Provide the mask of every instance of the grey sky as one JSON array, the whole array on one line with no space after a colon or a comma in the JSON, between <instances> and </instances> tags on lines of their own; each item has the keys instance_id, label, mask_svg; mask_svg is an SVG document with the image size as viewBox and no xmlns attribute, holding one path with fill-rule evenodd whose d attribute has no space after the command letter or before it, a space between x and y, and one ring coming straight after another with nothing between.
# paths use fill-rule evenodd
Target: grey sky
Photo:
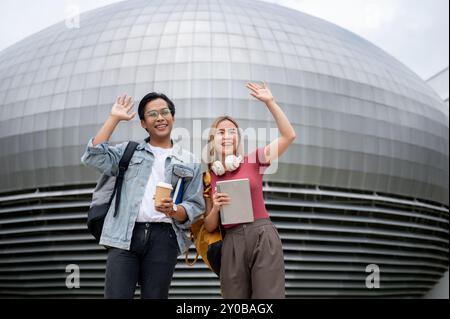
<instances>
[{"instance_id":1,"label":"grey sky","mask_svg":"<svg viewBox=\"0 0 450 319\"><path fill-rule=\"evenodd\" d=\"M367 39L380 47L395 57L425 79L431 76L449 65L449 0L264 0L274 3L299 10L327 20L347 29ZM114 0L0 0L0 50L48 26L65 19L69 7L76 6L82 12L120 1Z\"/></svg>"}]
</instances>

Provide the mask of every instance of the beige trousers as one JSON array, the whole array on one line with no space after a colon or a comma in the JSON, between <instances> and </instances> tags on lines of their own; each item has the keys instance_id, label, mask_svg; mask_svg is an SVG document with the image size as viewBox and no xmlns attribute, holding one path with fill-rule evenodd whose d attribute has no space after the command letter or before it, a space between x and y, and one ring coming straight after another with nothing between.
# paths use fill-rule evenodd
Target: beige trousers
<instances>
[{"instance_id":1,"label":"beige trousers","mask_svg":"<svg viewBox=\"0 0 450 319\"><path fill-rule=\"evenodd\" d=\"M284 260L281 240L277 230L270 219L258 219L251 223L243 224L227 230L223 241L220 278L223 299L276 299L285 298L285 275Z\"/></svg>"}]
</instances>

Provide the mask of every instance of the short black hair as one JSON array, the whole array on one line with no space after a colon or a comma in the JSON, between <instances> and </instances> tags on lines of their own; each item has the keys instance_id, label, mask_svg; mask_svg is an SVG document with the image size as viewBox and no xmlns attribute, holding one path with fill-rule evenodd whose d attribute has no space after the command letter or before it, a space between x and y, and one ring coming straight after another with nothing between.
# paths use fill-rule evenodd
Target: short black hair
<instances>
[{"instance_id":1,"label":"short black hair","mask_svg":"<svg viewBox=\"0 0 450 319\"><path fill-rule=\"evenodd\" d=\"M157 99L161 99L165 100L172 115L173 117L175 114L175 106L173 102L164 94L155 92L150 92L152 93L149 93L143 97L139 104L138 111L139 118L144 121L144 114L146 105L150 102Z\"/></svg>"}]
</instances>

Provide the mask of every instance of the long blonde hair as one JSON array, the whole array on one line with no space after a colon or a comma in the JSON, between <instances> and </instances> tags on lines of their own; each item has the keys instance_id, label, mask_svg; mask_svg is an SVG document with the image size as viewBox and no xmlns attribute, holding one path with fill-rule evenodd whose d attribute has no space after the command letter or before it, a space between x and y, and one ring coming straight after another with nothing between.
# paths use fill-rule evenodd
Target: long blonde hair
<instances>
[{"instance_id":1,"label":"long blonde hair","mask_svg":"<svg viewBox=\"0 0 450 319\"><path fill-rule=\"evenodd\" d=\"M236 120L229 116L226 115L218 117L214 120L212 124L208 135L208 139L206 151L206 155L204 159L207 163L209 170L214 161L218 160L218 156L215 151L214 144L215 133L218 126L221 122L225 121L229 121L235 125L237 129L238 138L236 148L236 156L242 155L243 151L243 147L241 141L241 131L238 124Z\"/></svg>"}]
</instances>

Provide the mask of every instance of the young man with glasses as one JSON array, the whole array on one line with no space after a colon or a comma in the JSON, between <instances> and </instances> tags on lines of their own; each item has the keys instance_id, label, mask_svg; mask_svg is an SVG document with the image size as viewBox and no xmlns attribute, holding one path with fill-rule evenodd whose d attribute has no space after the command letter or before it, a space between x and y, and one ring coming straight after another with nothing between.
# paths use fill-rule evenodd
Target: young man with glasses
<instances>
[{"instance_id":1,"label":"young man with glasses","mask_svg":"<svg viewBox=\"0 0 450 319\"><path fill-rule=\"evenodd\" d=\"M138 111L141 126L148 132L149 136L137 146L124 177L118 215L114 217L114 205L111 206L105 219L100 244L108 248L105 284L105 298L133 298L137 282L141 289L141 298L168 298L168 293L178 255L183 253L190 247L190 242L184 232L204 210L203 188L200 161L191 153L183 149L171 140L170 136L175 119L175 107L172 101L163 94L152 92L143 97L139 105ZM117 98L105 123L96 136L88 142L87 149L82 158L83 163L111 176L117 175L119 162L128 142L113 146L108 145L109 138L120 121L129 121L135 117L136 112L132 112L133 104L132 98L125 95ZM172 198L162 199L161 204L156 206L153 198L156 186L160 182L170 183L174 189L181 180L182 195L180 204L175 205Z\"/></svg>"}]
</instances>

